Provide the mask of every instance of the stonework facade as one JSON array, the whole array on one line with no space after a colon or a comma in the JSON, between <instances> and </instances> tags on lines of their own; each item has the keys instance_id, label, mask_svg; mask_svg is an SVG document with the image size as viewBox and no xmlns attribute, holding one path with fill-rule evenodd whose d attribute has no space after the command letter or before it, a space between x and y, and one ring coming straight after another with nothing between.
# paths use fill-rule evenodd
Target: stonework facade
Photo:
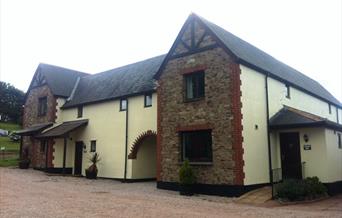
<instances>
[{"instance_id":1,"label":"stonework facade","mask_svg":"<svg viewBox=\"0 0 342 218\"><path fill-rule=\"evenodd\" d=\"M26 99L24 109L23 124L23 128L27 128L35 124L45 123L50 122L54 122L56 118L56 105L57 107L56 99L47 85L40 86L30 89ZM41 141L34 138L30 136L23 136L23 150L28 149L31 162L31 166L35 168L45 168L47 163L48 167L53 167L52 163L53 155L52 157L53 150L53 140L49 140L47 148L45 151L41 149ZM39 98L43 97L47 97L47 113L43 116L39 116L38 114ZM49 159L46 161L46 157Z\"/></svg>"},{"instance_id":2,"label":"stonework facade","mask_svg":"<svg viewBox=\"0 0 342 218\"><path fill-rule=\"evenodd\" d=\"M241 107L240 96L236 98L235 95L239 95L239 67L229 55L222 48L218 47L207 51L169 60L164 69L159 79L158 96L158 152L160 152L158 156L160 162L159 171L159 181L168 182L178 182L178 174L181 163L181 147L179 131L210 129L212 130L212 152L213 159L211 164L203 165L193 165L199 183L206 184L215 184L242 185L241 176L243 179L242 140L240 133L240 139L235 139L232 137L239 137L237 132L241 131L241 113L235 110ZM205 80L205 98L201 100L192 102L184 102L184 81L183 74L193 72L200 70L204 70Z\"/></svg>"}]
</instances>

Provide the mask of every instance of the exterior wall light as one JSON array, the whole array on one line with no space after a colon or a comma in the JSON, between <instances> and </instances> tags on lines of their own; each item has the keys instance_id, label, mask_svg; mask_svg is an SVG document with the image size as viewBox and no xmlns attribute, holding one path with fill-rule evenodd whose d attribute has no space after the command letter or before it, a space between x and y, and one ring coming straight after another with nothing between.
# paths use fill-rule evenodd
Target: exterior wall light
<instances>
[{"instance_id":1,"label":"exterior wall light","mask_svg":"<svg viewBox=\"0 0 342 218\"><path fill-rule=\"evenodd\" d=\"M307 142L309 141L309 138L307 134L304 134L303 137L304 141Z\"/></svg>"}]
</instances>

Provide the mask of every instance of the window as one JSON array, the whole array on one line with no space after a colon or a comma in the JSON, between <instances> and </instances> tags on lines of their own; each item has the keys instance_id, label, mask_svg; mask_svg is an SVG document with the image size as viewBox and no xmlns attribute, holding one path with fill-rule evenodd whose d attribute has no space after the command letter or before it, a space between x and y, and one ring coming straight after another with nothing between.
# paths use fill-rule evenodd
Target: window
<instances>
[{"instance_id":1,"label":"window","mask_svg":"<svg viewBox=\"0 0 342 218\"><path fill-rule=\"evenodd\" d=\"M200 72L191 73L184 76L185 80L185 100L194 100L198 99L203 98L205 93L204 82L204 71L200 71Z\"/></svg>"},{"instance_id":2,"label":"window","mask_svg":"<svg viewBox=\"0 0 342 218\"><path fill-rule=\"evenodd\" d=\"M337 134L338 138L338 148L342 149L342 144L341 133L339 133Z\"/></svg>"},{"instance_id":3,"label":"window","mask_svg":"<svg viewBox=\"0 0 342 218\"><path fill-rule=\"evenodd\" d=\"M146 94L144 97L144 107L151 107L152 105L152 94Z\"/></svg>"},{"instance_id":4,"label":"window","mask_svg":"<svg viewBox=\"0 0 342 218\"><path fill-rule=\"evenodd\" d=\"M47 112L47 97L41 97L40 99L39 97L38 108L38 116L45 116Z\"/></svg>"},{"instance_id":5,"label":"window","mask_svg":"<svg viewBox=\"0 0 342 218\"><path fill-rule=\"evenodd\" d=\"M83 106L79 106L77 110L77 118L81 118L83 115Z\"/></svg>"},{"instance_id":6,"label":"window","mask_svg":"<svg viewBox=\"0 0 342 218\"><path fill-rule=\"evenodd\" d=\"M46 140L41 140L40 147L40 151L41 153L45 153L46 149L48 145L48 141Z\"/></svg>"},{"instance_id":7,"label":"window","mask_svg":"<svg viewBox=\"0 0 342 218\"><path fill-rule=\"evenodd\" d=\"M290 97L290 87L287 83L286 88L286 98L290 99L291 95Z\"/></svg>"},{"instance_id":8,"label":"window","mask_svg":"<svg viewBox=\"0 0 342 218\"><path fill-rule=\"evenodd\" d=\"M332 112L331 104L328 104L329 110L329 114L333 113Z\"/></svg>"},{"instance_id":9,"label":"window","mask_svg":"<svg viewBox=\"0 0 342 218\"><path fill-rule=\"evenodd\" d=\"M182 152L182 160L188 159L191 162L211 162L212 160L212 141L211 130L203 130L199 131L181 132Z\"/></svg>"},{"instance_id":10,"label":"window","mask_svg":"<svg viewBox=\"0 0 342 218\"><path fill-rule=\"evenodd\" d=\"M120 111L126 111L127 109L127 99L121 99L120 102Z\"/></svg>"},{"instance_id":11,"label":"window","mask_svg":"<svg viewBox=\"0 0 342 218\"><path fill-rule=\"evenodd\" d=\"M96 152L96 140L92 140L91 142L90 151L91 152Z\"/></svg>"}]
</instances>

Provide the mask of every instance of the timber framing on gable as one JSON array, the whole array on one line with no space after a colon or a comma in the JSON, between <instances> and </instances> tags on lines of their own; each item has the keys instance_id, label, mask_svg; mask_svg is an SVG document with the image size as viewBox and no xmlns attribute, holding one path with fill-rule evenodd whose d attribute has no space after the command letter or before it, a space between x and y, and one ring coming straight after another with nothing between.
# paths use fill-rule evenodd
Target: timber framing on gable
<instances>
[{"instance_id":1,"label":"timber framing on gable","mask_svg":"<svg viewBox=\"0 0 342 218\"><path fill-rule=\"evenodd\" d=\"M195 17L191 17L184 25L178 37L177 38L173 47L169 53L171 54L170 59L173 59L182 57L215 48L219 45L217 43L204 25L200 24L200 23Z\"/></svg>"}]
</instances>

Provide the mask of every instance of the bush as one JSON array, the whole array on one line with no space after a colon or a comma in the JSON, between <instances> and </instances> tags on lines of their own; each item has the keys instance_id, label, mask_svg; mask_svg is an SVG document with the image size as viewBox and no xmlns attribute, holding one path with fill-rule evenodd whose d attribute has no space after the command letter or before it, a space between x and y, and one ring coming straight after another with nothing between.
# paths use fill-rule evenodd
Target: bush
<instances>
[{"instance_id":1,"label":"bush","mask_svg":"<svg viewBox=\"0 0 342 218\"><path fill-rule=\"evenodd\" d=\"M185 185L191 185L195 183L196 181L196 179L193 171L190 165L188 160L186 159L183 163L182 167L180 168L179 175L180 184Z\"/></svg>"},{"instance_id":2,"label":"bush","mask_svg":"<svg viewBox=\"0 0 342 218\"><path fill-rule=\"evenodd\" d=\"M289 179L277 185L277 197L283 199L291 201L309 200L317 198L326 195L327 191L325 186L321 183L317 177L309 177L303 180Z\"/></svg>"}]
</instances>

